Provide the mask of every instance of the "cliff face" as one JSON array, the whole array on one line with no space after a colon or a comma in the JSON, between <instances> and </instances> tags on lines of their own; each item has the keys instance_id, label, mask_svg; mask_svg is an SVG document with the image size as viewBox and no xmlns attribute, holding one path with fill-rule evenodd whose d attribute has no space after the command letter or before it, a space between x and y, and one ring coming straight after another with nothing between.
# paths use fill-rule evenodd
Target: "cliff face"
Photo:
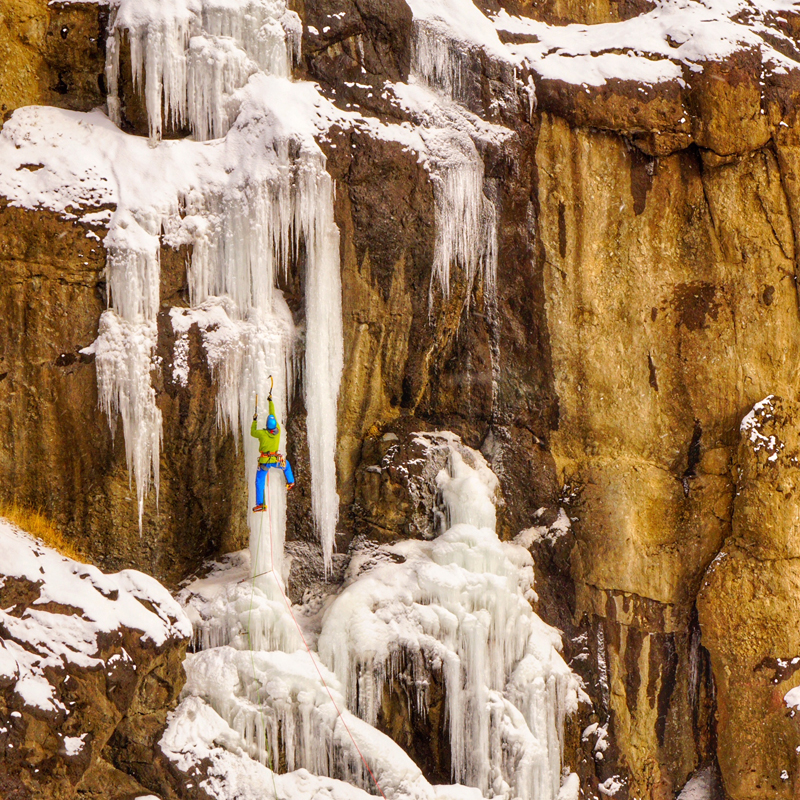
<instances>
[{"instance_id":1,"label":"cliff face","mask_svg":"<svg viewBox=\"0 0 800 800\"><path fill-rule=\"evenodd\" d=\"M337 486L341 503L336 542L343 553L355 536L381 542L417 536L419 516L430 513L413 490L414 431L447 428L484 453L500 479L503 501L498 528L507 539L532 526L548 529L562 505L572 524L565 536L543 536L534 543L540 615L566 632L565 653L586 679L602 734L573 731L569 756L589 794L607 779L619 778L618 797L671 799L697 769L711 765L734 800L797 796L799 730L781 699L798 681L794 524L795 419L800 343L796 239L800 224L800 148L797 130L798 68L768 69L769 59L745 36L724 58L699 58L656 80L616 73L588 83L527 63L517 73L481 48L464 49L460 105L477 120L504 128L504 137L482 141L483 191L497 211L497 279L453 277L449 293L431 291L437 220L436 178L412 149L355 126L335 125L319 140L336 186L335 219L339 227L345 364L338 404ZM189 333L189 384L172 379L176 340L168 309L187 305L186 250L162 247L157 353L163 366L151 375L163 421L160 497L148 496L140 531L121 431L114 438L98 405L95 365L86 353L107 302L103 226L0 201L0 415L0 496L43 509L103 567L135 566L175 584L208 557L245 546L244 470L234 437L216 426L216 389L196 325ZM404 2L309 0L294 7L305 24L297 76L317 81L324 96L385 123L422 125L419 112L393 100L386 83L408 82L413 60L414 15ZM0 99L5 113L37 103L84 111L105 102L105 8L88 3L0 2ZM566 25L637 21L653 3L483 3L483 12L524 16L545 27L499 25L501 40L525 52L547 36L572 36ZM743 5L735 24L751 28L789 61L796 60L800 16ZM146 136L148 120L123 46L120 95L124 130ZM315 542L309 485L301 480L289 501L287 538ZM309 471L305 409L298 395L287 421L289 455L301 476ZM382 726L414 753L429 734L387 710ZM303 325L303 268L281 284L296 323ZM446 748L439 748L429 767L431 780L448 772ZM740 421L767 394L776 397L740 432ZM387 690L386 709L402 708L405 696L397 687Z\"/></svg>"}]
</instances>

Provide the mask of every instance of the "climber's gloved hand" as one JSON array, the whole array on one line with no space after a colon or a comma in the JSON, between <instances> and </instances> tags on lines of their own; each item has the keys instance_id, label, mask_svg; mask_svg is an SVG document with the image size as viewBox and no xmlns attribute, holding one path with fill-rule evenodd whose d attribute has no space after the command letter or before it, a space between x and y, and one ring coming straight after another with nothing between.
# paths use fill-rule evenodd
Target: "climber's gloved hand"
<instances>
[{"instance_id":1,"label":"climber's gloved hand","mask_svg":"<svg viewBox=\"0 0 800 800\"><path fill-rule=\"evenodd\" d=\"M268 401L272 401L272 393L270 392L268 396Z\"/></svg>"},{"instance_id":2,"label":"climber's gloved hand","mask_svg":"<svg viewBox=\"0 0 800 800\"><path fill-rule=\"evenodd\" d=\"M256 421L258 415L256 411L253 416L253 421Z\"/></svg>"}]
</instances>

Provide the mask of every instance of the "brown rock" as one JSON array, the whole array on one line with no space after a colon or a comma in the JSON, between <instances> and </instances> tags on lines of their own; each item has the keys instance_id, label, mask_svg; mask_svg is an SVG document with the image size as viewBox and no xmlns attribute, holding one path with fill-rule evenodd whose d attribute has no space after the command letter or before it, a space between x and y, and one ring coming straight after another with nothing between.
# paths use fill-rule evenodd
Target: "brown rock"
<instances>
[{"instance_id":1,"label":"brown rock","mask_svg":"<svg viewBox=\"0 0 800 800\"><path fill-rule=\"evenodd\" d=\"M39 509L99 563L110 569L135 565L174 582L199 565L205 555L242 546L244 513L230 493L231 481L243 481L243 469L231 437L216 431L213 387L196 330L190 338L190 379L187 388L171 382L173 335L167 312L159 317L160 351L164 368L158 385L164 428L160 506L152 494L148 499L141 533L139 529L135 489L130 486L121 434L113 441L107 420L98 408L96 376L91 358L79 352L94 340L100 313L105 309L104 251L96 230L45 211L29 211L9 206L0 208L0 261L5 279L0 287L0 412L0 498ZM166 250L162 261L162 297L169 303L181 302L174 286L185 283L185 262L181 253Z\"/></svg>"},{"instance_id":2,"label":"brown rock","mask_svg":"<svg viewBox=\"0 0 800 800\"><path fill-rule=\"evenodd\" d=\"M570 130L563 121L545 116L538 145L540 213L548 323L560 413L558 429L552 436L552 450L562 480L574 495L570 507L577 539L572 558L572 574L577 584L576 612L608 618L608 609L590 599L594 592L620 592L649 599L673 611L647 632L653 644L671 639L675 660L674 684L666 712L631 690L631 676L642 671L640 657L629 653L622 627L616 634L620 650L610 662L616 720L627 731L617 739L623 760L632 771L630 789L645 796L665 796L679 787L704 752L692 731L687 676L690 609L704 570L729 532L734 485L729 468L743 411L774 387L793 387L798 366L794 239L791 214L778 160L768 150L713 168L688 152L642 162L620 139L584 130ZM672 734L660 743L655 722L664 712ZM668 665L658 657L646 673L661 682Z\"/></svg>"},{"instance_id":3,"label":"brown rock","mask_svg":"<svg viewBox=\"0 0 800 800\"><path fill-rule=\"evenodd\" d=\"M94 3L49 3L45 0L1 0L0 9L0 109L4 121L15 108L27 105L51 105L85 112L104 103L105 32L108 10Z\"/></svg>"},{"instance_id":4,"label":"brown rock","mask_svg":"<svg viewBox=\"0 0 800 800\"><path fill-rule=\"evenodd\" d=\"M145 786L171 793L172 781L167 773L154 767L160 763L157 745L164 728L168 711L175 706L185 679L182 665L190 628L163 588L157 591L141 576L139 581L104 579L97 571L51 552L19 534L10 553L9 575L2 578L0 605L13 610L0 623L0 644L11 656L24 650L25 658L17 661L16 672L0 679L0 786L5 797L33 800L76 800L80 797L130 798ZM47 597L63 599L65 574L82 585L74 601L82 606L65 605ZM41 579L34 581L23 570L30 559L39 559ZM131 617L131 607L142 607L135 618L141 627L127 627L117 620ZM21 555L26 546L32 553Z\"/></svg>"},{"instance_id":5,"label":"brown rock","mask_svg":"<svg viewBox=\"0 0 800 800\"><path fill-rule=\"evenodd\" d=\"M797 632L800 619L794 599L800 586L800 570L797 565L800 532L797 525L797 483L800 478L800 444L796 422L800 407L796 402L774 396L756 406L743 422L738 455L738 480L731 536L708 570L698 600L704 643L710 652L717 690L717 716L718 756L726 791L732 800L795 797L800 770L796 748L800 745L800 729L782 700L787 691L800 683L800 637Z\"/></svg>"}]
</instances>

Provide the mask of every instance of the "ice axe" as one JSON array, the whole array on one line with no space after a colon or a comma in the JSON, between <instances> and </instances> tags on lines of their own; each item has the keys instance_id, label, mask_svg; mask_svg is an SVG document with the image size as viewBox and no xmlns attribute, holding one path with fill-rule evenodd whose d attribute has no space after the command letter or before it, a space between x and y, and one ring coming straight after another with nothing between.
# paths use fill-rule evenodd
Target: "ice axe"
<instances>
[{"instance_id":1,"label":"ice axe","mask_svg":"<svg viewBox=\"0 0 800 800\"><path fill-rule=\"evenodd\" d=\"M271 399L274 383L272 374L269 376L270 384L270 391L268 397ZM256 393L255 398L255 411L254 418L257 418L258 412L258 393Z\"/></svg>"}]
</instances>

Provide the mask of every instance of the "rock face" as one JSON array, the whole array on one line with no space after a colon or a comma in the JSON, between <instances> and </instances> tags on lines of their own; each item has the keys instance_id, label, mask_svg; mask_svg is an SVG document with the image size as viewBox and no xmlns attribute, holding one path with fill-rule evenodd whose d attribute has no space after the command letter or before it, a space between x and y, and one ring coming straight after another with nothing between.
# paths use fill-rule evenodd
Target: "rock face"
<instances>
[{"instance_id":1,"label":"rock face","mask_svg":"<svg viewBox=\"0 0 800 800\"><path fill-rule=\"evenodd\" d=\"M95 371L91 357L81 353L97 336L97 320L106 305L103 249L99 235L106 233L43 211L32 213L6 205L0 209L0 228L3 245L0 261L6 278L0 291L2 318L0 325L0 412L4 419L0 441L0 463L5 478L0 496L39 509L66 530L106 569L136 564L163 579L177 581L206 554L243 546L243 512L232 513L229 483L244 478L232 439L217 432L214 416L215 390L208 374L195 369L186 388L173 383L166 374L159 376L159 404L168 429L163 457L168 466L158 506L154 496L148 499L142 536L138 526L135 495L125 465L124 439L111 434L107 420L98 407ZM166 251L162 267L162 294L167 304L185 283L184 263L179 253ZM175 338L166 312L161 319L162 336L159 356L170 365ZM193 338L191 354L200 359L199 341Z\"/></svg>"},{"instance_id":2,"label":"rock face","mask_svg":"<svg viewBox=\"0 0 800 800\"><path fill-rule=\"evenodd\" d=\"M618 722L630 728L619 741L640 792L668 798L707 754L694 726L703 714L703 693L689 682L691 660L704 658L702 651L692 652L692 606L704 571L730 533L739 420L753 403L773 390L792 393L798 366L794 236L788 199L782 184L779 161L770 150L758 151L730 165L710 166L689 151L649 160L606 133L573 130L556 117L544 117L536 152L540 178L540 219L551 348L560 407L559 428L552 436L552 452L564 481L572 488L577 542L570 561L578 599L574 614L605 617L606 641L614 644L618 685L609 698ZM652 759L665 746L679 751ZM661 655L647 654L660 640ZM645 614L622 607L647 607ZM676 727L669 733L655 721Z\"/></svg>"},{"instance_id":3,"label":"rock face","mask_svg":"<svg viewBox=\"0 0 800 800\"><path fill-rule=\"evenodd\" d=\"M29 105L53 105L86 112L105 101L105 42L108 13L91 3L43 3L38 0L5 0L0 6L0 49L4 66L0 79L0 107L6 120L17 107Z\"/></svg>"},{"instance_id":4,"label":"rock face","mask_svg":"<svg viewBox=\"0 0 800 800\"><path fill-rule=\"evenodd\" d=\"M736 17L789 60L778 70L751 40L720 59L671 60L673 78L647 82L619 75L584 85L525 66L518 75L479 47L463 52L463 107L485 124L503 125L507 136L481 145L485 190L497 211L497 281L453 281L449 297L430 292L437 226L435 180L413 151L360 128L332 128L320 142L336 187L335 218L340 231L345 364L338 408L339 549L344 554L353 538L383 542L416 536L435 518L436 503L415 472L414 432L447 427L484 453L502 482L498 529L508 539L523 529L550 531L529 537L536 557L540 615L566 631L566 653L583 673L596 706L592 727L571 732L571 760L588 792L620 783L616 797L671 800L698 767L719 768L725 793L736 800L797 796L799 735L782 698L796 683L795 543L796 400L800 349L796 243L800 227L800 157L797 13L747 11ZM206 557L244 546L243 470L233 437L217 430L214 386L196 328L190 333L190 384L173 384L168 368L152 370L164 426L161 496L148 500L140 533L121 435L113 438L97 404L95 367L80 351L93 341L106 298L104 228L1 202L0 218L0 497L43 508L103 567L134 566L175 583ZM413 68L414 15L404 2L308 0L294 5L304 24L299 76L316 80L328 98L390 123L420 122L384 85L408 80ZM35 102L84 111L104 102L105 9L94 4L0 0L0 100L4 114ZM142 685L95 735L109 745L92 769L56 759L65 798L77 780L100 796L106 770L121 769L149 786L160 786L134 742L152 739L151 710L172 699ZM562 26L631 21L655 8L650 2L487 2L482 10L523 15L562 34ZM187 304L186 250L162 249L158 355L165 368L175 360L175 340L167 309ZM397 721L404 695L388 686L382 727L419 754L428 732ZM308 488L301 480L290 500L288 536L309 547L315 541ZM123 49L121 98L125 130L146 136L146 115ZM309 471L304 407L297 401L286 424L290 457L301 476ZM303 270L282 286L296 321L302 325ZM510 46L534 46L540 35L506 26L499 35ZM427 768L437 781L448 773L447 753L435 747ZM768 394L776 398L758 409L740 434L741 418ZM560 504L569 519L568 531L552 533Z\"/></svg>"},{"instance_id":5,"label":"rock face","mask_svg":"<svg viewBox=\"0 0 800 800\"><path fill-rule=\"evenodd\" d=\"M0 589L2 642L0 669L0 785L4 797L25 800L36 798L121 798L147 793L145 787L170 795L173 782L157 747L169 708L175 705L184 681L182 664L191 627L179 606L155 580L133 570L111 575L59 555L3 521L0 530L6 561Z\"/></svg>"},{"instance_id":6,"label":"rock face","mask_svg":"<svg viewBox=\"0 0 800 800\"><path fill-rule=\"evenodd\" d=\"M733 507L732 534L706 574L698 601L704 643L710 654L716 680L718 755L728 793L734 798L796 797L796 767L800 732L782 697L799 682L796 594L800 580L797 564L798 555L796 493L800 452L796 425L798 402L771 396L755 406L742 423L737 462L738 475L737 492Z\"/></svg>"}]
</instances>

